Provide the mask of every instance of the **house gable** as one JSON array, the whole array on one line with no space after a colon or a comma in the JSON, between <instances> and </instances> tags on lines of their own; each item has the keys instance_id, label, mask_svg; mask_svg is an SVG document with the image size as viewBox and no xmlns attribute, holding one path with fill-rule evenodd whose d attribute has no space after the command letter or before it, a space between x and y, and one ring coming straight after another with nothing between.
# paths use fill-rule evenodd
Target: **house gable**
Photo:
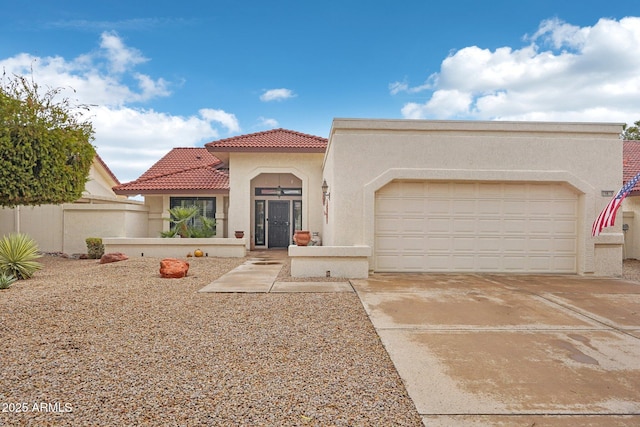
<instances>
[{"instance_id":1,"label":"house gable","mask_svg":"<svg viewBox=\"0 0 640 427\"><path fill-rule=\"evenodd\" d=\"M137 180L114 187L116 194L128 195L167 194L228 194L229 188L228 170L221 168L222 162L205 148L174 148L144 173Z\"/></svg>"},{"instance_id":2,"label":"house gable","mask_svg":"<svg viewBox=\"0 0 640 427\"><path fill-rule=\"evenodd\" d=\"M223 139L215 141L205 144L206 149L228 165L229 152L262 153L266 152L277 153L324 153L327 146L328 140L325 138L280 128L267 131L260 132Z\"/></svg>"}]
</instances>

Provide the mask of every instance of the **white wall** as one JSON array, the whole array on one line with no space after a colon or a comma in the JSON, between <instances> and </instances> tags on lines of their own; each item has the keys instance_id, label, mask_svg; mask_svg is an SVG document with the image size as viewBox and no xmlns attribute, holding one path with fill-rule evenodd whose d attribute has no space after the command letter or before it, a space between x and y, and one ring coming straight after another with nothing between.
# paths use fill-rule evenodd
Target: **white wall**
<instances>
[{"instance_id":1,"label":"white wall","mask_svg":"<svg viewBox=\"0 0 640 427\"><path fill-rule=\"evenodd\" d=\"M578 271L583 274L621 272L622 232L620 226L605 230L604 236L594 239L590 235L592 222L610 198L601 196L601 190L618 190L622 181L622 142L618 137L622 126L618 124L508 122L488 122L336 119L333 124L324 161L324 176L330 186L331 198L328 211L329 220L323 231L323 244L340 246L363 245L374 247L374 208L375 192L394 179L551 182L566 182L579 194L580 216Z\"/></svg>"}]
</instances>

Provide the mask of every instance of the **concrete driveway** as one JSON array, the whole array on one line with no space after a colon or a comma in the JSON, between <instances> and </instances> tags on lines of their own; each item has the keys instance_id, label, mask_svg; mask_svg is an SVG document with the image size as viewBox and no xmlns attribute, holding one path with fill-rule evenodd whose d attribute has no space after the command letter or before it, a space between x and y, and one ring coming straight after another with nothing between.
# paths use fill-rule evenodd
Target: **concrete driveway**
<instances>
[{"instance_id":1,"label":"concrete driveway","mask_svg":"<svg viewBox=\"0 0 640 427\"><path fill-rule=\"evenodd\" d=\"M532 275L376 274L365 280L351 280L370 318L427 426L603 426L640 425L640 284L616 279L572 276Z\"/></svg>"}]
</instances>

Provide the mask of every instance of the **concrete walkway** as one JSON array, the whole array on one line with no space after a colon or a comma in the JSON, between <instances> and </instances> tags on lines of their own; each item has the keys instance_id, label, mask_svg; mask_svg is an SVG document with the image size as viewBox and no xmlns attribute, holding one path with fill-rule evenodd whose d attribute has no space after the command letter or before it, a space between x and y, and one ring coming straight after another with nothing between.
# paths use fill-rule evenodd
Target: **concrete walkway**
<instances>
[{"instance_id":1,"label":"concrete walkway","mask_svg":"<svg viewBox=\"0 0 640 427\"><path fill-rule=\"evenodd\" d=\"M564 276L469 275L441 274L376 274L365 280L351 281L426 426L640 426L640 284L623 280Z\"/></svg>"},{"instance_id":2,"label":"concrete walkway","mask_svg":"<svg viewBox=\"0 0 640 427\"><path fill-rule=\"evenodd\" d=\"M276 280L283 266L284 259L288 256L286 250L272 250L266 251L252 252L246 262L199 290L199 292L260 293L317 292L355 292L349 282L312 282L308 281L290 282Z\"/></svg>"}]
</instances>

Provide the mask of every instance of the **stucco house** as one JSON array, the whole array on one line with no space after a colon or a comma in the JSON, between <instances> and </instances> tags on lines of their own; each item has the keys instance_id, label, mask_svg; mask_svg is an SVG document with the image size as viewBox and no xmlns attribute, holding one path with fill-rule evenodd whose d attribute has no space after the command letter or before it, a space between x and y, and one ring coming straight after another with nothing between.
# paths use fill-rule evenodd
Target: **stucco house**
<instances>
[{"instance_id":1,"label":"stucco house","mask_svg":"<svg viewBox=\"0 0 640 427\"><path fill-rule=\"evenodd\" d=\"M619 223L595 238L591 237L591 223L622 183L622 124L339 119L335 119L328 139L283 129L278 129L209 142L204 149L174 149L136 181L114 187L116 194L143 194L149 211L149 237L169 226L163 219L172 203L190 198L215 206L215 216L221 228L217 237L230 237L237 229L245 232L247 249L288 247L295 229L318 231L322 237L322 247L288 249L294 259L312 259L316 254L322 262L330 262L333 254L341 254L341 262L364 258L366 271L572 273L620 276L624 237Z\"/></svg>"},{"instance_id":2,"label":"stucco house","mask_svg":"<svg viewBox=\"0 0 640 427\"><path fill-rule=\"evenodd\" d=\"M122 195L143 195L149 210L149 237L158 237L160 232L169 230L168 209L178 205L199 205L204 215L216 219L216 237L229 237L237 231L244 231L249 245L254 248L285 248L289 246L295 229L321 229L321 214L310 208L312 198L321 198L321 168L327 139L283 129L276 129L209 142L204 148L175 148L156 163L137 180L114 187L116 193Z\"/></svg>"},{"instance_id":3,"label":"stucco house","mask_svg":"<svg viewBox=\"0 0 640 427\"><path fill-rule=\"evenodd\" d=\"M141 237L146 235L147 209L143 203L115 194L112 188L120 184L117 178L100 157L96 155L90 168L89 175L82 197L75 202L56 205L24 206L0 209L0 236L15 232L27 233L37 242L40 250L44 252L61 252L69 254L81 254L87 252L85 238L90 237L115 236Z\"/></svg>"}]
</instances>

